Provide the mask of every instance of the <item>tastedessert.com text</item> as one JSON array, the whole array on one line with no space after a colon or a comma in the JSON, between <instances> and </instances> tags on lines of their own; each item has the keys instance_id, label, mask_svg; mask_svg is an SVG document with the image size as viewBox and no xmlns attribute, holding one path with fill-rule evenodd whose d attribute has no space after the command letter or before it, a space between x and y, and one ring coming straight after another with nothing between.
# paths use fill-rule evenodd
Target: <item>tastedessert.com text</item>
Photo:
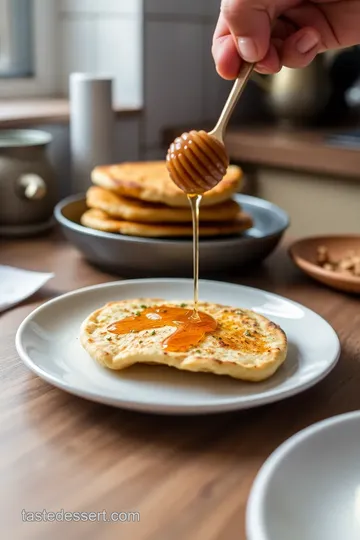
<instances>
[{"instance_id":1,"label":"tastedessert.com text","mask_svg":"<svg viewBox=\"0 0 360 540\"><path fill-rule=\"evenodd\" d=\"M99 511L92 511L88 512L84 511L78 511L72 512L62 509L58 511L49 511L45 509L38 511L28 511L24 509L21 511L22 521L25 522L110 522L120 522L118 523L133 522L135 523L140 521L140 513L135 511L109 512L105 510Z\"/></svg>"}]
</instances>

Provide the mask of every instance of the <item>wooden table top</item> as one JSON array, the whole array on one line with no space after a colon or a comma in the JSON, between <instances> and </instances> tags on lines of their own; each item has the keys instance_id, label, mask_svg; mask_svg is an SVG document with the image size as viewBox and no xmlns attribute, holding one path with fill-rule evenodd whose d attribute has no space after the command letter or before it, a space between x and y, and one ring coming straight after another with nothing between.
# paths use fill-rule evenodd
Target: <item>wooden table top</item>
<instances>
[{"instance_id":1,"label":"wooden table top","mask_svg":"<svg viewBox=\"0 0 360 540\"><path fill-rule=\"evenodd\" d=\"M36 306L48 299L78 287L117 279L90 266L73 247L60 237L50 235L43 238L1 242L0 263L31 269L55 272L55 276L42 290L27 301L0 316L2 338L0 358L1 399L0 412L0 527L3 538L44 540L62 538L70 539L181 540L245 540L244 521L246 502L255 475L269 454L288 437L310 424L333 415L360 408L360 347L359 332L360 314L358 298L340 294L311 281L294 268L283 246L259 269L231 280L279 293L316 311L330 322L339 335L342 345L342 357L333 372L313 388L282 402L243 412L197 417L164 417L128 412L86 401L54 388L28 371L16 353L14 339L18 325ZM141 521L107 523L85 516L78 522L23 522L22 512L41 512L45 509L49 512L108 512L139 512Z\"/></svg>"}]
</instances>

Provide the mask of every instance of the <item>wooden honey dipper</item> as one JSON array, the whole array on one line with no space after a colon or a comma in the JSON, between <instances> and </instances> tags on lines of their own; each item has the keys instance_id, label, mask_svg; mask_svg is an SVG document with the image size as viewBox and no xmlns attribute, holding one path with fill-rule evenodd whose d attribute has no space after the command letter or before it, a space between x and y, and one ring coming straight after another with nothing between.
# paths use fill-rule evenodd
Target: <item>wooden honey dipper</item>
<instances>
[{"instance_id":1,"label":"wooden honey dipper","mask_svg":"<svg viewBox=\"0 0 360 540\"><path fill-rule=\"evenodd\" d=\"M254 64L243 63L238 76L234 84L216 125L213 130L209 132L193 130L178 137L170 146L166 158L167 168L172 179L177 186L189 195L201 194L215 187L225 175L229 164L229 159L224 144L224 136L227 125L237 102L241 95L251 75Z\"/></svg>"}]
</instances>

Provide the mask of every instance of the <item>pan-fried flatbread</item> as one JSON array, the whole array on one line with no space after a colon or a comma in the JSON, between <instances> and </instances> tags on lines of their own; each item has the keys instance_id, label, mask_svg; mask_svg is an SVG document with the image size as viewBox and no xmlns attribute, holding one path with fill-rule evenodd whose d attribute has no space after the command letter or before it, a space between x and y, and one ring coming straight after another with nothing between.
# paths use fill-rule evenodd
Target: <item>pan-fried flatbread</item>
<instances>
[{"instance_id":1,"label":"pan-fried flatbread","mask_svg":"<svg viewBox=\"0 0 360 540\"><path fill-rule=\"evenodd\" d=\"M199 303L199 310L212 316L217 322L217 329L212 333L206 334L202 341L191 347L185 352L167 352L162 344L175 330L173 326L166 326L152 330L143 330L117 335L110 331L116 322L131 316L136 317L145 309L162 305L179 307L180 303L154 299L134 299L110 303L90 314L81 326L80 341L91 357L105 367L116 370L121 370L137 363L150 363L167 365L181 370L210 372L219 375L228 375L234 378L254 382L266 379L273 375L285 360L287 352L287 339L282 329L271 321L253 311L210 303ZM188 303L189 309L192 303Z\"/></svg>"},{"instance_id":2,"label":"pan-fried flatbread","mask_svg":"<svg viewBox=\"0 0 360 540\"><path fill-rule=\"evenodd\" d=\"M186 194L174 184L170 177L164 161L142 162L127 162L119 164L99 166L92 171L91 177L93 183L127 197L153 202L157 202L176 207L188 207L189 203ZM238 166L230 165L225 176L217 186L203 195L202 207L217 204L227 200L240 189L242 181L242 171Z\"/></svg>"},{"instance_id":3,"label":"pan-fried flatbread","mask_svg":"<svg viewBox=\"0 0 360 540\"><path fill-rule=\"evenodd\" d=\"M110 217L130 221L145 223L192 223L192 216L190 206L183 208L170 207L166 205L158 203L151 203L122 196L98 186L91 186L87 192L86 201L88 207L101 210L107 213ZM200 220L206 222L228 222L236 218L240 211L240 205L232 199L213 206L206 206L200 210Z\"/></svg>"},{"instance_id":4,"label":"pan-fried flatbread","mask_svg":"<svg viewBox=\"0 0 360 540\"><path fill-rule=\"evenodd\" d=\"M105 232L118 233L125 235L156 238L175 237L192 237L193 231L191 224L157 223L147 223L133 222L116 219L109 216L101 210L93 209L88 209L81 217L81 224L87 227ZM252 222L251 217L247 214L240 212L234 220L230 222L208 223L201 223L199 229L199 233L201 237L221 236L238 234L252 227Z\"/></svg>"}]
</instances>

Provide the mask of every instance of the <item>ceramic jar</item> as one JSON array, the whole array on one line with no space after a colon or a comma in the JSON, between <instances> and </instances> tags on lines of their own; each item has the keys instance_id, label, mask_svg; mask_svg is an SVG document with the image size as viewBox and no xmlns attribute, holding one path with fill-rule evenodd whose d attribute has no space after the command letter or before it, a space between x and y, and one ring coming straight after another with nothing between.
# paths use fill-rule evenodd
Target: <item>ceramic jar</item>
<instances>
[{"instance_id":1,"label":"ceramic jar","mask_svg":"<svg viewBox=\"0 0 360 540\"><path fill-rule=\"evenodd\" d=\"M0 226L19 226L39 224L48 221L52 216L54 206L56 202L56 179L55 174L48 160L46 150L52 139L51 135L45 132L33 130L0 130Z\"/></svg>"}]
</instances>

